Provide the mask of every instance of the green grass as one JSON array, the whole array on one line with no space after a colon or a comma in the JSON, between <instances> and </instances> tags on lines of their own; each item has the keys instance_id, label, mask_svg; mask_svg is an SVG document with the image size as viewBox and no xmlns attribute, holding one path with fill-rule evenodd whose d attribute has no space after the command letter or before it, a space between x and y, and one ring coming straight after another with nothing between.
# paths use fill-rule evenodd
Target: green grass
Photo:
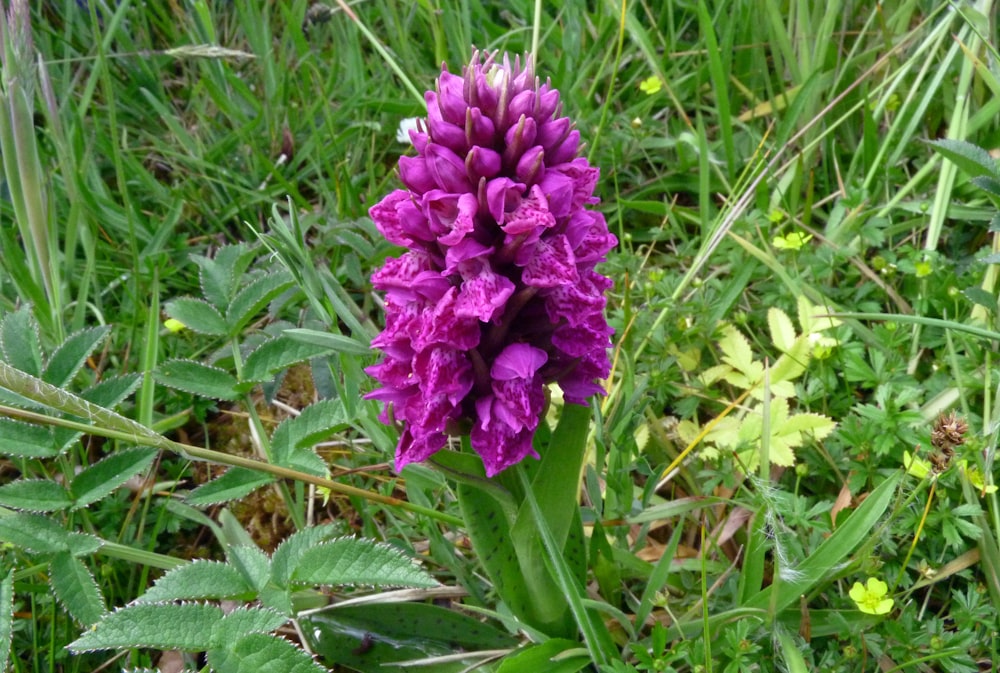
<instances>
[{"instance_id":1,"label":"green grass","mask_svg":"<svg viewBox=\"0 0 1000 673\"><path fill-rule=\"evenodd\" d=\"M5 177L0 198L0 320L36 350L39 364L82 328L111 325L108 338L58 387L75 394L113 378L136 376L117 410L177 443L235 454L236 459L270 454L270 437L289 409L300 410L315 399L338 399L345 422L333 425L319 453L346 490L324 494L322 476L278 482L238 502L195 509L183 501L208 476L211 454L171 454L176 446L134 437L102 416L71 418L115 429L74 438L59 455L33 455L0 446L0 489L21 480L67 483L83 468L136 443L166 447L148 472L85 509L45 515L65 530L97 535L112 543L101 550L75 556L95 579L108 609L138 598L174 559L225 558L233 541L252 540L269 550L296 529L329 521L419 556L442 585L464 588L470 612L512 627L463 540L452 483L434 468L413 467L403 480L387 468L396 433L376 420L377 408L360 398L374 385L361 370L376 359L361 354L382 322L368 276L394 250L382 240L366 215L396 183L395 163L408 147L395 139L398 121L423 114L422 91L431 87L443 61L454 72L473 48L523 52L537 39L536 71L559 91L601 175L601 208L620 241L602 271L614 279L608 315L616 330L611 394L596 405L581 513L588 539L589 594L573 612L600 615L615 639L613 646L589 624L581 642L550 646L565 662L605 661L602 671L977 671L1000 667L1000 505L996 493L983 493L997 471L997 195L935 150L930 141L963 140L991 151L1000 145L1000 84L994 2L954 5L920 0L874 3L700 0L669 2L466 3L447 1L336 3L31 3L34 44L42 68L13 81L4 67L5 116L32 144L42 179L31 180L31 153L16 156L3 138ZM51 594L46 552L3 540L0 573L11 571L13 671L91 671L156 665L155 649L70 655L65 648L89 626ZM807 435L794 447L794 464L776 463L780 427L769 426L781 401L780 378L762 378L755 393L725 412L746 388L713 367L733 363L724 343L725 325L744 334L752 360L774 366L783 353L772 324L778 308L801 335L800 298L841 317L794 378L789 412L822 414L837 428L818 442ZM164 322L182 296L208 298L197 258L214 257L225 244L264 242L233 274L233 293L260 279L290 269L293 284L268 297L235 333L165 329ZM245 385L223 404L164 382L177 358L212 366L241 383L250 354L270 338L287 350L318 334L335 337L314 345L323 356L284 374L283 385ZM848 595L853 582L878 576L895 602L889 618L862 614ZM969 425L964 442L946 456L932 443L935 422L952 410ZM946 460L932 490L928 479L901 473L904 452ZM683 428L704 428L726 412L730 441L707 438L687 452ZM732 439L756 419L760 427L753 444ZM24 401L0 390L0 406L24 408ZM32 324L10 317L31 305ZM798 250L775 241L802 234Z\"/></svg>"}]
</instances>

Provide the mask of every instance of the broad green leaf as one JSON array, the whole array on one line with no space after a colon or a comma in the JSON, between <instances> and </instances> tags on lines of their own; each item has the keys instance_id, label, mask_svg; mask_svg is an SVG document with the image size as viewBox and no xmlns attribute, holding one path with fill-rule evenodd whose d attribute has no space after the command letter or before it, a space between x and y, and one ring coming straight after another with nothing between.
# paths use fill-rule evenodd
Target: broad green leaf
<instances>
[{"instance_id":1,"label":"broad green leaf","mask_svg":"<svg viewBox=\"0 0 1000 673\"><path fill-rule=\"evenodd\" d=\"M228 334L228 326L220 311L204 300L190 297L183 297L167 303L164 308L166 314L182 323L194 332L212 336L224 336Z\"/></svg>"},{"instance_id":2,"label":"broad green leaf","mask_svg":"<svg viewBox=\"0 0 1000 673\"><path fill-rule=\"evenodd\" d=\"M267 634L256 633L245 636L234 643L227 643L207 652L208 663L219 673L329 673L326 669L316 663L308 653L283 638Z\"/></svg>"},{"instance_id":3,"label":"broad green leaf","mask_svg":"<svg viewBox=\"0 0 1000 673\"><path fill-rule=\"evenodd\" d=\"M13 569L10 569L0 582L0 670L6 670L10 655L13 620Z\"/></svg>"},{"instance_id":4,"label":"broad green leaf","mask_svg":"<svg viewBox=\"0 0 1000 673\"><path fill-rule=\"evenodd\" d=\"M995 161L986 150L969 142L955 139L941 139L928 142L934 150L953 163L960 169L971 177L986 176L1000 178L1000 171Z\"/></svg>"},{"instance_id":5,"label":"broad green leaf","mask_svg":"<svg viewBox=\"0 0 1000 673\"><path fill-rule=\"evenodd\" d=\"M241 498L257 489L274 481L274 477L248 469L235 467L230 469L220 477L193 490L186 498L187 503L193 506L203 506L221 503Z\"/></svg>"},{"instance_id":6,"label":"broad green leaf","mask_svg":"<svg viewBox=\"0 0 1000 673\"><path fill-rule=\"evenodd\" d=\"M66 648L74 652L142 647L164 650L174 649L197 652L207 650L213 646L212 635L214 627L223 617L222 610L217 606L201 603L167 604L151 604L141 603L127 606L108 614L104 618Z\"/></svg>"},{"instance_id":7,"label":"broad green leaf","mask_svg":"<svg viewBox=\"0 0 1000 673\"><path fill-rule=\"evenodd\" d=\"M782 383L788 383L801 376L804 372L810 356L810 345L808 337L803 336L794 340L790 346L773 364L769 373L769 379L772 386ZM792 393L784 394L787 390L781 391L781 397L795 397L794 389L792 386ZM772 394L779 394L772 390Z\"/></svg>"},{"instance_id":8,"label":"broad green leaf","mask_svg":"<svg viewBox=\"0 0 1000 673\"><path fill-rule=\"evenodd\" d=\"M148 603L166 601L210 599L232 599L249 600L256 591L246 580L241 573L226 563L202 560L197 560L170 571L158 579L154 585L138 598L139 602Z\"/></svg>"},{"instance_id":9,"label":"broad green leaf","mask_svg":"<svg viewBox=\"0 0 1000 673\"><path fill-rule=\"evenodd\" d=\"M59 387L64 387L69 383L86 361L87 357L104 341L110 332L110 326L102 326L82 330L68 337L64 343L52 353L41 377L46 382Z\"/></svg>"},{"instance_id":10,"label":"broad green leaf","mask_svg":"<svg viewBox=\"0 0 1000 673\"><path fill-rule=\"evenodd\" d=\"M262 591L267 584L271 576L271 562L265 553L257 547L252 545L227 546L227 556L231 567L238 571L245 582L258 591Z\"/></svg>"},{"instance_id":11,"label":"broad green leaf","mask_svg":"<svg viewBox=\"0 0 1000 673\"><path fill-rule=\"evenodd\" d=\"M245 607L241 607L225 615L221 621L216 624L212 640L217 643L231 643L250 633L269 633L281 627L288 621L288 617L274 610Z\"/></svg>"},{"instance_id":12,"label":"broad green leaf","mask_svg":"<svg viewBox=\"0 0 1000 673\"><path fill-rule=\"evenodd\" d=\"M797 336L791 320L783 311L775 307L771 307L767 313L768 324L774 345L782 352L786 353L792 348Z\"/></svg>"},{"instance_id":13,"label":"broad green leaf","mask_svg":"<svg viewBox=\"0 0 1000 673\"><path fill-rule=\"evenodd\" d=\"M135 391L142 381L142 373L133 373L115 377L107 378L80 393L80 397L99 406L110 409L114 408Z\"/></svg>"},{"instance_id":14,"label":"broad green leaf","mask_svg":"<svg viewBox=\"0 0 1000 673\"><path fill-rule=\"evenodd\" d=\"M751 383L760 379L762 368L761 364L754 362L752 350L749 341L741 332L731 325L725 325L723 332L723 336L718 343L723 353L722 360L747 377Z\"/></svg>"},{"instance_id":15,"label":"broad green leaf","mask_svg":"<svg viewBox=\"0 0 1000 673\"><path fill-rule=\"evenodd\" d=\"M765 589L749 600L745 607L780 612L797 601L801 595L807 594L813 587L842 565L844 561L874 529L890 504L904 472L899 469L872 491L849 517L804 560L788 569L795 573L777 585L777 597L771 597L775 584Z\"/></svg>"},{"instance_id":16,"label":"broad green leaf","mask_svg":"<svg viewBox=\"0 0 1000 673\"><path fill-rule=\"evenodd\" d=\"M50 582L54 594L72 616L84 626L90 626L100 621L106 613L104 598L90 571L79 558L67 551L54 554L50 563Z\"/></svg>"},{"instance_id":17,"label":"broad green leaf","mask_svg":"<svg viewBox=\"0 0 1000 673\"><path fill-rule=\"evenodd\" d=\"M282 371L293 365L316 357L330 354L334 351L327 347L304 342L293 339L284 334L263 343L248 355L243 367L242 376L244 381L270 381L278 371Z\"/></svg>"},{"instance_id":18,"label":"broad green leaf","mask_svg":"<svg viewBox=\"0 0 1000 673\"><path fill-rule=\"evenodd\" d=\"M836 310L832 307L813 305L803 293L798 296L798 319L804 335L812 334L836 327L842 324L842 320L828 316Z\"/></svg>"},{"instance_id":19,"label":"broad green leaf","mask_svg":"<svg viewBox=\"0 0 1000 673\"><path fill-rule=\"evenodd\" d=\"M44 553L53 553L63 551L69 551L77 554L93 552L101 546L101 540L89 535L68 532L58 523L49 517L33 514L15 513L0 516L0 542L7 542L26 550Z\"/></svg>"},{"instance_id":20,"label":"broad green leaf","mask_svg":"<svg viewBox=\"0 0 1000 673\"><path fill-rule=\"evenodd\" d=\"M362 585L410 587L431 587L439 585L429 574L396 549L387 545L360 538L340 538L314 546L304 552L292 574L292 581L308 584L337 585Z\"/></svg>"},{"instance_id":21,"label":"broad green leaf","mask_svg":"<svg viewBox=\"0 0 1000 673\"><path fill-rule=\"evenodd\" d=\"M135 447L118 451L85 468L73 478L70 487L74 500L74 509L83 508L104 497L136 475L147 469L156 457L158 451L145 447Z\"/></svg>"},{"instance_id":22,"label":"broad green leaf","mask_svg":"<svg viewBox=\"0 0 1000 673\"><path fill-rule=\"evenodd\" d=\"M258 277L240 290L229 305L226 314L226 319L229 325L229 334L233 336L238 335L247 324L272 300L291 287L295 283L290 275L284 272L277 272Z\"/></svg>"},{"instance_id":23,"label":"broad green leaf","mask_svg":"<svg viewBox=\"0 0 1000 673\"><path fill-rule=\"evenodd\" d=\"M21 479L0 486L0 504L16 509L33 512L51 512L66 509L72 505L72 499L66 489L60 484L50 479Z\"/></svg>"},{"instance_id":24,"label":"broad green leaf","mask_svg":"<svg viewBox=\"0 0 1000 673\"><path fill-rule=\"evenodd\" d=\"M995 198L1000 198L1000 180L994 177L982 176L972 178L971 182L981 189L987 192L991 196Z\"/></svg>"},{"instance_id":25,"label":"broad green leaf","mask_svg":"<svg viewBox=\"0 0 1000 673\"><path fill-rule=\"evenodd\" d=\"M542 643L529 645L511 656L506 657L498 668L496 673L537 673L543 671L547 673L575 673L592 663L586 649L582 648L579 642L562 639L551 639Z\"/></svg>"},{"instance_id":26,"label":"broad green leaf","mask_svg":"<svg viewBox=\"0 0 1000 673\"><path fill-rule=\"evenodd\" d=\"M808 412L796 414L787 419L782 427L777 430L779 434L786 434L794 432L809 432L817 440L822 440L832 432L836 427L836 423L830 418L820 414Z\"/></svg>"},{"instance_id":27,"label":"broad green leaf","mask_svg":"<svg viewBox=\"0 0 1000 673\"><path fill-rule=\"evenodd\" d=\"M293 340L318 346L336 352L351 355L370 355L372 351L371 347L353 338L347 336L303 328L285 330L284 334Z\"/></svg>"},{"instance_id":28,"label":"broad green leaf","mask_svg":"<svg viewBox=\"0 0 1000 673\"><path fill-rule=\"evenodd\" d=\"M280 586L287 586L292 580L292 576L306 551L324 542L331 540L340 534L337 527L331 524L324 524L316 526L309 527L294 533L283 541L274 551L271 561L271 579Z\"/></svg>"},{"instance_id":29,"label":"broad green leaf","mask_svg":"<svg viewBox=\"0 0 1000 673\"><path fill-rule=\"evenodd\" d=\"M288 427L290 443L297 448L306 448L325 440L335 433L350 427L343 404L339 399L330 399L317 402L303 409L299 415L284 421L282 425Z\"/></svg>"},{"instance_id":30,"label":"broad green leaf","mask_svg":"<svg viewBox=\"0 0 1000 673\"><path fill-rule=\"evenodd\" d=\"M26 305L21 308L4 316L0 323L0 352L5 362L11 366L35 377L40 377L42 369L42 357L37 323Z\"/></svg>"},{"instance_id":31,"label":"broad green leaf","mask_svg":"<svg viewBox=\"0 0 1000 673\"><path fill-rule=\"evenodd\" d=\"M216 253L214 258L199 256L192 256L193 261L200 267L200 279L203 293L206 299L218 308L222 309L228 306L231 298L235 295L239 280L252 262L257 253L245 243L223 246Z\"/></svg>"},{"instance_id":32,"label":"broad green leaf","mask_svg":"<svg viewBox=\"0 0 1000 673\"><path fill-rule=\"evenodd\" d=\"M300 448L296 446L290 436L293 432L293 421L299 417L293 417L282 422L275 431L271 438L274 462L280 466L303 471L318 476L326 476L327 472L326 462L310 447Z\"/></svg>"},{"instance_id":33,"label":"broad green leaf","mask_svg":"<svg viewBox=\"0 0 1000 673\"><path fill-rule=\"evenodd\" d=\"M223 369L189 360L174 359L164 363L153 373L157 381L163 385L213 399L230 401L238 398L239 394L236 390L237 382L235 378Z\"/></svg>"},{"instance_id":34,"label":"broad green leaf","mask_svg":"<svg viewBox=\"0 0 1000 673\"><path fill-rule=\"evenodd\" d=\"M405 670L417 672L416 668L390 666L394 663L434 656L455 655L458 648L471 654L478 650L492 650L515 647L516 640L502 631L473 617L435 605L424 603L383 603L336 608L305 618L304 630L313 641L313 650L328 664L338 664L366 672ZM471 657L449 663L441 662L433 667L434 673L458 673L475 668L471 664L480 659Z\"/></svg>"}]
</instances>

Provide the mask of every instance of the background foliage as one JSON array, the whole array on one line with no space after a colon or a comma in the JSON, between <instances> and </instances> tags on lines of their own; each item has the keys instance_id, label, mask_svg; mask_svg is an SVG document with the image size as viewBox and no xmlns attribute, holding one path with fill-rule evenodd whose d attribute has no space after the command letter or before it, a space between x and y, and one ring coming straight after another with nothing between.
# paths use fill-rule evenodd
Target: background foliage
<instances>
[{"instance_id":1,"label":"background foliage","mask_svg":"<svg viewBox=\"0 0 1000 673\"><path fill-rule=\"evenodd\" d=\"M34 44L17 59L19 32L8 27L0 127L6 179L0 206L0 429L1 630L10 636L9 666L18 672L168 666L258 671L263 655L290 670L390 670L389 661L430 660L432 670L567 671L747 671L994 670L1000 663L1000 512L993 483L997 427L997 300L1000 77L994 2L711 0L637 3L417 2L156 3L50 0L30 6ZM442 61L457 70L472 48L525 52L537 41L537 72L552 79L602 173L602 206L621 244L602 269L616 280L609 313L615 328L614 374L593 414L592 448L581 483L589 601L611 636L597 647L523 632L493 596L464 537L453 485L436 469L417 465L396 476L387 465L396 437L361 397L372 385L362 371L381 317L367 274L393 252L367 219L367 208L394 186L400 120L418 116ZM890 616L864 614L848 592L869 576L884 579L894 603ZM310 612L364 594L371 603ZM129 623L176 625L128 631Z\"/></svg>"}]
</instances>

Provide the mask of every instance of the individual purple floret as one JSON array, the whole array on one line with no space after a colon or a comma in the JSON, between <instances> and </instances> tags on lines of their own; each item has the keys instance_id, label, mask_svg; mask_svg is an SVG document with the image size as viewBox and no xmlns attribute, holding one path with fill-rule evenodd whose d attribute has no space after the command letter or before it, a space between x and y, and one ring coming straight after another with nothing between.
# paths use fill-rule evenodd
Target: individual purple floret
<instances>
[{"instance_id":1,"label":"individual purple floret","mask_svg":"<svg viewBox=\"0 0 1000 673\"><path fill-rule=\"evenodd\" d=\"M373 287L385 293L386 327L372 343L385 353L382 362L365 370L382 385L368 396L386 403L380 419L403 426L394 464L397 470L412 462L425 460L445 445L448 435L471 432L471 445L482 458L489 477L529 456L538 457L531 442L545 408L545 386L557 382L567 402L585 405L589 396L604 392L598 381L609 376L610 329L604 316L605 294L613 283L594 268L617 243L601 213L586 208L599 200L592 195L600 172L578 153L580 138L568 117L562 117L558 91L536 79L529 58L501 61L476 53L460 77L443 68L435 91L426 92L427 122L410 136L418 156L399 159L399 174L405 189L395 190L370 209L371 218L388 241L408 249L372 275Z\"/></svg>"}]
</instances>

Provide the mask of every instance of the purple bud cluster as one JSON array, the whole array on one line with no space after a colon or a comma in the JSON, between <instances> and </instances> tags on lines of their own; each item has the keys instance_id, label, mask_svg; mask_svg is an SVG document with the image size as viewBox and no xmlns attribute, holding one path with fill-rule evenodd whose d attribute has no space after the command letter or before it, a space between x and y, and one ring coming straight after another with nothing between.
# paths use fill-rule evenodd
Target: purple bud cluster
<instances>
[{"instance_id":1,"label":"purple bud cluster","mask_svg":"<svg viewBox=\"0 0 1000 673\"><path fill-rule=\"evenodd\" d=\"M384 352L384 360L367 370L382 386L368 396L385 402L382 422L402 422L402 432L396 455L396 469L427 458L444 446L448 435L471 430L471 443L490 477L536 452L531 442L545 407L545 385L556 382L568 403L585 404L588 397L604 391L598 381L609 375L608 349L612 332L604 317L605 293L613 283L594 268L617 243L601 213L586 208L599 200L592 196L600 171L578 155L580 135L562 114L558 90L535 79L530 62L476 54L459 77L443 68L435 91L426 92L427 122L410 136L418 156L399 159L399 175L406 189L395 190L370 209L371 218L387 240L408 249L401 257L391 258L371 277L375 288L385 293L386 328L372 343Z\"/></svg>"}]
</instances>

